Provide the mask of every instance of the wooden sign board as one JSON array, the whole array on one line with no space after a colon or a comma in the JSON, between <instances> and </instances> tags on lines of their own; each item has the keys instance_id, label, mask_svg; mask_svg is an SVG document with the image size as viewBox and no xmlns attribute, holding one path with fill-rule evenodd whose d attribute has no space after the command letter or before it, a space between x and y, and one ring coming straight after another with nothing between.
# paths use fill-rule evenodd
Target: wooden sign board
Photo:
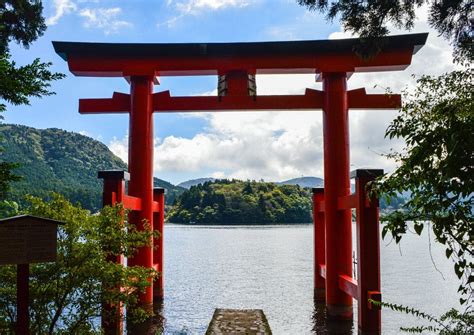
<instances>
[{"instance_id":1,"label":"wooden sign board","mask_svg":"<svg viewBox=\"0 0 474 335\"><path fill-rule=\"evenodd\" d=\"M57 250L57 225L62 223L58 221L27 215L24 215L0 220L0 265L15 264L24 264L46 262L51 262L56 260Z\"/></svg>"}]
</instances>

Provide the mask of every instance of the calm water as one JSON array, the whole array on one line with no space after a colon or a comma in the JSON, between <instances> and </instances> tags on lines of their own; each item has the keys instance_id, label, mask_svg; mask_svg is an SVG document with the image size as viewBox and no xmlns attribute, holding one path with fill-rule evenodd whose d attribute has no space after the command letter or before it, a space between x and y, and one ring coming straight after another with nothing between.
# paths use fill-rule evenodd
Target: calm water
<instances>
[{"instance_id":1,"label":"calm water","mask_svg":"<svg viewBox=\"0 0 474 335\"><path fill-rule=\"evenodd\" d=\"M165 334L204 334L215 308L258 308L264 310L274 334L331 334L324 322L324 309L313 304L313 238L311 225L283 226L195 227L168 225L165 229L165 301L161 312L164 318ZM444 249L432 244L432 256L442 276L435 268L429 254L429 237L425 231L422 236L406 235L400 249L396 244L381 241L382 293L385 301L415 306L437 316L457 304L456 292L457 282L452 270L452 263L444 258ZM390 311L383 310L383 334L398 334L400 325L416 325L417 319ZM358 332L349 330L349 334ZM358 329L354 323L353 329Z\"/></svg>"}]
</instances>

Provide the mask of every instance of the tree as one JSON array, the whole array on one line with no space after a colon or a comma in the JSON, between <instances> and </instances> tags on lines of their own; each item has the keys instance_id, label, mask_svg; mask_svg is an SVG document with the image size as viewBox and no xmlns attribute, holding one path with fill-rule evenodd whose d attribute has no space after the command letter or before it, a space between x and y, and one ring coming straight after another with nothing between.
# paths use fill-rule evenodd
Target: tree
<instances>
[{"instance_id":1,"label":"tree","mask_svg":"<svg viewBox=\"0 0 474 335\"><path fill-rule=\"evenodd\" d=\"M455 259L454 271L462 281L459 291L462 295L461 302L472 301L474 278L473 272L474 238L473 210L474 206L474 92L474 78L472 70L459 70L436 77L424 76L418 79L416 89L411 93L405 92L405 102L399 114L387 129L386 135L390 138L403 138L407 147L401 152L395 152L389 155L399 163L399 167L391 174L379 181L379 191L389 197L408 190L412 197L403 205L403 210L394 212L383 219L386 223L383 229L383 237L389 232L398 243L408 228L408 223L413 221L415 231L421 235L425 221L429 220L437 241L446 247L446 257Z\"/></svg>"},{"instance_id":2,"label":"tree","mask_svg":"<svg viewBox=\"0 0 474 335\"><path fill-rule=\"evenodd\" d=\"M424 5L429 6L429 24L441 35L452 42L457 54L472 57L472 42L474 26L472 19L472 1L466 0L442 0L438 1L428 0L403 1L393 0L384 1L372 0L364 1L356 0L298 0L299 4L305 6L310 10L315 10L326 14L327 20L331 21L339 17L344 30L352 32L365 39L368 43L361 46L361 52L375 52L382 46L377 43L377 38L389 34L388 22L398 28L409 30L413 28L416 15L415 10Z\"/></svg>"},{"instance_id":3,"label":"tree","mask_svg":"<svg viewBox=\"0 0 474 335\"><path fill-rule=\"evenodd\" d=\"M122 222L123 209L121 206L104 208L99 215L91 216L88 211L74 206L59 195L53 195L51 201L45 202L37 198L30 198L31 204L28 213L65 222L64 226L59 226L58 243L58 254L56 262L30 265L30 313L32 334L100 334L101 303L105 301L113 303L118 306L120 302L131 308L127 308L127 321L142 321L149 313L137 306L137 295L132 293L143 289L149 285L147 278L158 275L154 270L138 266L124 267L107 260L122 253L126 258L136 253L138 248L149 244L151 232L138 232L133 224ZM1 266L0 271L0 333L13 333L16 316L16 271L14 266ZM120 291L119 287L128 289Z\"/></svg>"},{"instance_id":4,"label":"tree","mask_svg":"<svg viewBox=\"0 0 474 335\"><path fill-rule=\"evenodd\" d=\"M51 63L43 63L37 58L30 64L18 67L11 57L9 50L9 42L15 42L21 44L24 48L28 48L32 42L42 35L46 28L42 14L42 2L37 0L4 0L0 2L0 113L6 110L5 102L15 105L29 104L30 97L40 97L53 94L49 89L51 81L57 80L63 78L64 74L54 73L49 70ZM3 191L8 191L8 186L10 182L16 180L15 175L11 172L17 165L6 162L0 162L0 168L2 172L0 175L0 200ZM0 114L0 120L4 118Z\"/></svg>"},{"instance_id":5,"label":"tree","mask_svg":"<svg viewBox=\"0 0 474 335\"><path fill-rule=\"evenodd\" d=\"M271 183L230 180L217 180L192 187L181 195L174 206L167 214L167 219L171 222L188 224L192 223L205 224L235 224L302 223L311 221L311 205L309 189L302 189L296 185L276 185Z\"/></svg>"},{"instance_id":6,"label":"tree","mask_svg":"<svg viewBox=\"0 0 474 335\"><path fill-rule=\"evenodd\" d=\"M15 42L20 44L25 48L29 48L30 44L43 34L46 28L42 14L42 2L37 0L5 0L0 3L0 79L0 99L15 105L29 104L29 97L40 97L54 94L48 90L50 86L50 82L62 78L64 74L52 73L49 69L52 63L42 63L38 58L28 65L17 67L15 62L11 58L9 51L9 42ZM4 103L0 103L0 111L4 111L6 107Z\"/></svg>"},{"instance_id":7,"label":"tree","mask_svg":"<svg viewBox=\"0 0 474 335\"><path fill-rule=\"evenodd\" d=\"M11 171L18 167L18 164L9 162L0 162L0 200L5 198L9 190L10 186L10 182L16 181L20 179L20 177L15 174Z\"/></svg>"}]
</instances>

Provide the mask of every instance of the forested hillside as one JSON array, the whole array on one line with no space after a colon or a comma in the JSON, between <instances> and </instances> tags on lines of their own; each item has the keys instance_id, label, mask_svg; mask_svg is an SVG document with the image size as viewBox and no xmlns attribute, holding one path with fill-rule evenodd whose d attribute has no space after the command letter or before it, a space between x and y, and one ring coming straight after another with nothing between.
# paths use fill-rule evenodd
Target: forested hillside
<instances>
[{"instance_id":1,"label":"forested hillside","mask_svg":"<svg viewBox=\"0 0 474 335\"><path fill-rule=\"evenodd\" d=\"M60 193L73 202L78 202L85 208L95 211L101 206L102 183L97 177L97 171L109 169L122 169L127 170L127 165L117 157L102 143L86 136L58 129L37 129L25 126L2 124L0 128L0 135L3 139L1 145L3 150L0 154L0 161L16 162L20 163L20 167L15 170L16 174L22 177L21 181L13 183L8 198L22 203L25 195L30 194L46 198L51 190ZM172 203L175 197L185 190L155 178L155 186L167 188L167 203Z\"/></svg>"},{"instance_id":2,"label":"forested hillside","mask_svg":"<svg viewBox=\"0 0 474 335\"><path fill-rule=\"evenodd\" d=\"M311 223L311 195L309 189L304 189L294 185L277 185L273 183L227 180L218 180L213 182L207 182L192 187L178 198L176 204L168 214L168 221L174 223L209 224L252 224L287 223Z\"/></svg>"},{"instance_id":3,"label":"forested hillside","mask_svg":"<svg viewBox=\"0 0 474 335\"><path fill-rule=\"evenodd\" d=\"M52 191L62 194L68 199L92 211L97 211L101 205L102 180L97 179L97 171L109 169L127 169L127 165L117 157L102 143L86 136L58 129L37 129L25 126L2 124L0 128L1 146L0 161L21 163L15 173L23 178L12 184L8 199L23 203L25 194L29 194L45 198ZM176 206L168 210L167 217L169 222L180 223L204 223L208 224L245 223L255 223L259 224L311 222L311 196L309 188L303 188L298 185L285 185L281 183L251 182L220 180L205 178L186 182L190 184L202 183L195 186L186 185L188 189L154 178L155 187L162 187L166 189L166 204L171 205L176 202ZM390 211L397 208L404 202L404 198L395 198L389 206L382 198L381 208ZM315 180L322 185L322 179L310 177ZM298 182L301 178L286 182Z\"/></svg>"}]
</instances>

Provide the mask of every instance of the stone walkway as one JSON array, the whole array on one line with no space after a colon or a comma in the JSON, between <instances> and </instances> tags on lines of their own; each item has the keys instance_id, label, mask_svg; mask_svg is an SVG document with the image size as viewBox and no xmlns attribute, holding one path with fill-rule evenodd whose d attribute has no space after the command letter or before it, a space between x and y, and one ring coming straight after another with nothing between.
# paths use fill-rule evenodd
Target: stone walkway
<instances>
[{"instance_id":1,"label":"stone walkway","mask_svg":"<svg viewBox=\"0 0 474 335\"><path fill-rule=\"evenodd\" d=\"M265 335L272 334L271 330L265 315L262 310L258 309L246 310L222 309L216 309L207 331L205 335L232 334L238 334Z\"/></svg>"}]
</instances>

